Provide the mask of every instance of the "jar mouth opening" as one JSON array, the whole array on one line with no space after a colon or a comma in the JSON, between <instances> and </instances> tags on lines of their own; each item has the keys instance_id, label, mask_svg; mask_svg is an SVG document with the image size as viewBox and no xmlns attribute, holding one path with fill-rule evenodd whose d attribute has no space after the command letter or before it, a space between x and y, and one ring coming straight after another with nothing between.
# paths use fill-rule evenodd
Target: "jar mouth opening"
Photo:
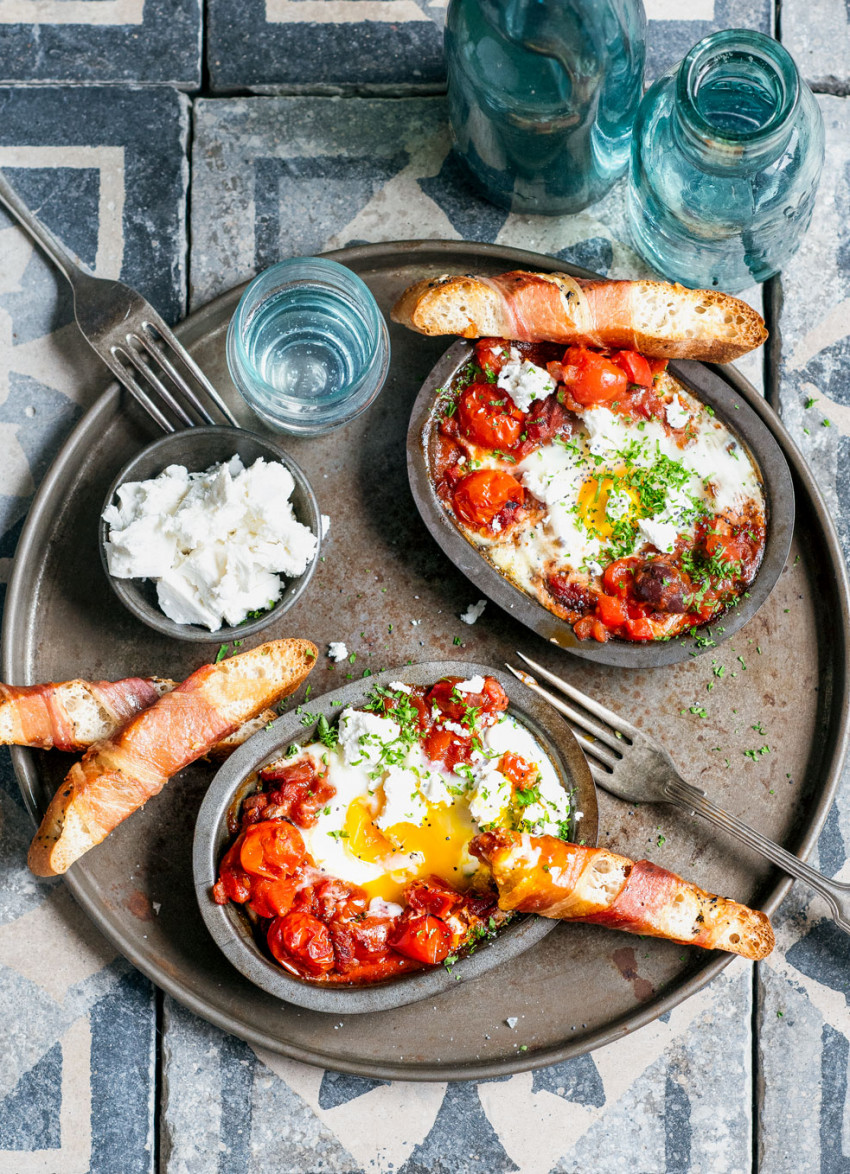
<instances>
[{"instance_id":1,"label":"jar mouth opening","mask_svg":"<svg viewBox=\"0 0 850 1174\"><path fill-rule=\"evenodd\" d=\"M737 147L764 144L777 136L787 124L799 101L800 85L796 66L787 51L771 37L751 30L731 29L711 34L695 45L682 62L678 72L676 84L678 105L689 130L701 139Z\"/></svg>"}]
</instances>

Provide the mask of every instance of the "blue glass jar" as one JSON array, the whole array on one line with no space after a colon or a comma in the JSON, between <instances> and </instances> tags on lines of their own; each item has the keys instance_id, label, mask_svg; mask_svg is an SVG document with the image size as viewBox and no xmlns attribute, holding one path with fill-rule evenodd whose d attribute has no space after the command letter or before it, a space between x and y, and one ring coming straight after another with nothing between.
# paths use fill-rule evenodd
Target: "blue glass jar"
<instances>
[{"instance_id":1,"label":"blue glass jar","mask_svg":"<svg viewBox=\"0 0 850 1174\"><path fill-rule=\"evenodd\" d=\"M451 0L447 14L446 37L449 113L457 151L488 199L515 212L552 214L575 213L602 196L627 167L632 127L642 92L645 49L645 16L641 0Z\"/></svg>"},{"instance_id":2,"label":"blue glass jar","mask_svg":"<svg viewBox=\"0 0 850 1174\"><path fill-rule=\"evenodd\" d=\"M733 293L777 273L797 249L810 222L824 157L824 127L818 104L786 50L771 37L749 30L732 29L713 34L698 42L676 70L657 81L644 95L635 126L629 185L629 221L635 245L646 261L663 276L693 287L717 287Z\"/></svg>"}]
</instances>

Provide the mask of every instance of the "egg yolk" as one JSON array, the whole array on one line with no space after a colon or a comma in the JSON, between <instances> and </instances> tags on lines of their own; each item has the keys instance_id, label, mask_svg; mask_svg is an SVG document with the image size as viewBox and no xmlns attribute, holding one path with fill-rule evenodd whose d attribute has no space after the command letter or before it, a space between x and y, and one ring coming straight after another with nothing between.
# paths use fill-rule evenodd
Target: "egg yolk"
<instances>
[{"instance_id":1,"label":"egg yolk","mask_svg":"<svg viewBox=\"0 0 850 1174\"><path fill-rule=\"evenodd\" d=\"M600 472L598 475L589 477L582 485L578 497L578 515L588 532L601 541L607 541L613 537L613 524L608 515L609 500L612 493L628 497L630 503L621 516L632 518L635 510L641 505L638 493L633 488L620 484L615 487L615 475Z\"/></svg>"},{"instance_id":2,"label":"egg yolk","mask_svg":"<svg viewBox=\"0 0 850 1174\"><path fill-rule=\"evenodd\" d=\"M346 813L345 830L347 834L346 845L353 854L366 862L380 864L393 858L406 857L404 869L389 870L379 877L362 885L368 896L401 903L405 887L414 878L436 875L458 889L466 888L470 879L464 875L463 864L469 860L466 848L475 831L470 816L465 817L455 807L444 804L428 804L422 827L409 823L399 823L383 831L376 826L367 799L362 797L351 801ZM418 854L413 860L410 854Z\"/></svg>"}]
</instances>

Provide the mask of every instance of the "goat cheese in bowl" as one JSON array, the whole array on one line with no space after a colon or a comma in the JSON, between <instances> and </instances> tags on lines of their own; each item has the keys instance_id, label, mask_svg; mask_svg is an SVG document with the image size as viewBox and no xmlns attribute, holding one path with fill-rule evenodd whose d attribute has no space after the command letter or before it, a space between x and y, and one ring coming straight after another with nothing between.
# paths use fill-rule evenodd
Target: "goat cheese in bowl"
<instances>
[{"instance_id":1,"label":"goat cheese in bowl","mask_svg":"<svg viewBox=\"0 0 850 1174\"><path fill-rule=\"evenodd\" d=\"M214 427L190 429L169 435L149 446L117 475L108 494L101 518L101 554L112 587L134 615L163 633L196 641L254 634L292 605L311 578L319 552L321 523L316 500L303 473L275 441L242 430Z\"/></svg>"}]
</instances>

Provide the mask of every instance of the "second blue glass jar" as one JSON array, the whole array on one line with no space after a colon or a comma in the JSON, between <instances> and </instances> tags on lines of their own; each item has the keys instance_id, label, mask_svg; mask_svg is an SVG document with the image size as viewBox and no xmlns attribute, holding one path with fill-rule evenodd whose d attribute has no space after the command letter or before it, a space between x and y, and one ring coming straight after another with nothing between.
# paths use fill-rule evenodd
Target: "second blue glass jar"
<instances>
[{"instance_id":1,"label":"second blue glass jar","mask_svg":"<svg viewBox=\"0 0 850 1174\"><path fill-rule=\"evenodd\" d=\"M657 81L643 96L635 126L629 185L629 219L635 246L649 264L664 276L694 287L717 287L733 293L777 273L797 249L810 221L824 156L824 127L818 104L786 50L770 37L750 30L732 29L713 34L698 43L676 70Z\"/></svg>"}]
</instances>

